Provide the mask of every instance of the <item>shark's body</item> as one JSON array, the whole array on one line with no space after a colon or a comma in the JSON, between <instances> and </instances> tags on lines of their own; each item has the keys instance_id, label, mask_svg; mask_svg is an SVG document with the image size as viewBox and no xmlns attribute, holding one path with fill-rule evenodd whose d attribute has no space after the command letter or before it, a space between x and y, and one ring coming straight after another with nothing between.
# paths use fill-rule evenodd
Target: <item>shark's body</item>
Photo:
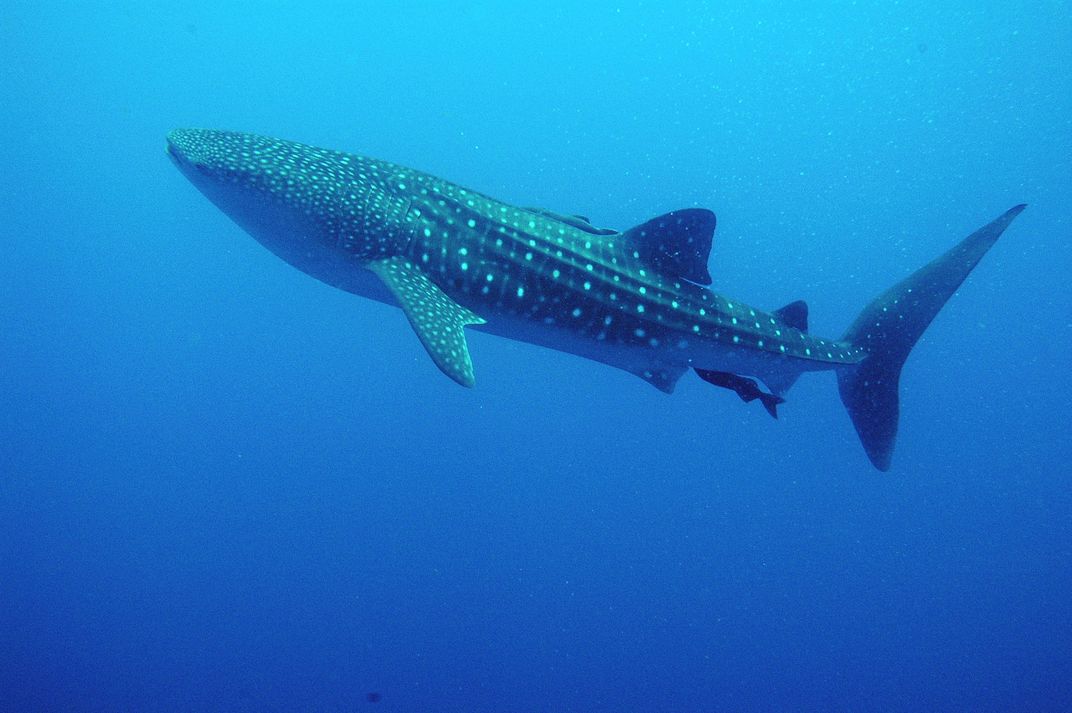
<instances>
[{"instance_id":1,"label":"shark's body","mask_svg":"<svg viewBox=\"0 0 1072 713\"><path fill-rule=\"evenodd\" d=\"M875 467L887 469L896 429L896 385L901 363L927 324L1022 207L1016 207L874 302L842 339L819 338L807 332L807 307L800 301L770 314L710 291L707 260L716 218L709 210L689 209L667 214L623 233L595 228L583 218L512 206L433 176L382 161L248 134L181 129L168 136L168 152L193 183L269 249L294 266L320 280L363 297L401 306L436 365L459 384L473 385L473 371L463 331L465 326L583 356L634 373L668 394L689 368L711 383L735 390L744 400L760 399L773 416L783 393L806 371L837 370L845 403ZM767 394L743 374L761 379L773 393Z\"/></svg>"}]
</instances>

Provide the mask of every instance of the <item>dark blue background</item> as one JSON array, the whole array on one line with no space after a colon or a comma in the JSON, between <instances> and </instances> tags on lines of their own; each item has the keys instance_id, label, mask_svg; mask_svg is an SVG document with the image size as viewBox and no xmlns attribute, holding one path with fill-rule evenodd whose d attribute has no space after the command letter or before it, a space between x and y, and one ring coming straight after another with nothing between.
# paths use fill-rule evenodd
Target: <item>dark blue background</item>
<instances>
[{"instance_id":1,"label":"dark blue background","mask_svg":"<svg viewBox=\"0 0 1072 713\"><path fill-rule=\"evenodd\" d=\"M373 11L361 4L7 3L0 15L0 400L0 708L7 710L355 710L377 691L380 711L1059 710L1072 702L1072 500L1069 483L1070 225L1072 221L1072 11L1067 3L809 3L641 3L564 5L427 3ZM1031 204L932 326L904 370L901 433L891 473L869 467L827 374L803 378L778 420L690 377L670 399L629 374L522 344L471 333L478 388L464 391L437 372L398 311L327 288L273 258L200 196L165 159L163 137L176 126L229 127L400 161L516 203L590 215L596 224L624 228L670 209L702 204L720 214L711 267L717 290L767 308L807 298L814 332L837 336L871 297L1015 203Z\"/></svg>"}]
</instances>

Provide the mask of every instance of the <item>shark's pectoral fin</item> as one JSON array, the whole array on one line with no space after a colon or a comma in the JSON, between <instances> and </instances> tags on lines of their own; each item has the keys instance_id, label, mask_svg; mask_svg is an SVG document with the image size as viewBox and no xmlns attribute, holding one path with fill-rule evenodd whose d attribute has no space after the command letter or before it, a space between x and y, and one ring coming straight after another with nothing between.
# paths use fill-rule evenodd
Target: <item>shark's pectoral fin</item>
<instances>
[{"instance_id":1,"label":"shark's pectoral fin","mask_svg":"<svg viewBox=\"0 0 1072 713\"><path fill-rule=\"evenodd\" d=\"M485 320L453 301L411 261L399 256L369 263L367 267L380 277L396 298L421 342L437 366L448 376L463 386L472 387L475 382L473 368L464 333L464 326L484 324Z\"/></svg>"}]
</instances>

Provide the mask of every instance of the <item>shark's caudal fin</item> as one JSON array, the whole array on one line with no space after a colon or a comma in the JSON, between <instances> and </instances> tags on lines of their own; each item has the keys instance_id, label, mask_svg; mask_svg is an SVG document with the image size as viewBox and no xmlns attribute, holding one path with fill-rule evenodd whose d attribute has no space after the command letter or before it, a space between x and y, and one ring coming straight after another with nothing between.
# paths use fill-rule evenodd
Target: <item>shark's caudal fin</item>
<instances>
[{"instance_id":1,"label":"shark's caudal fin","mask_svg":"<svg viewBox=\"0 0 1072 713\"><path fill-rule=\"evenodd\" d=\"M1011 222L1027 206L1018 205L966 238L955 247L880 295L863 310L845 334L843 339L865 349L870 355L854 368L838 372L838 382L840 395L871 461L881 471L888 471L898 425L898 383L902 367L912 348L940 310Z\"/></svg>"}]
</instances>

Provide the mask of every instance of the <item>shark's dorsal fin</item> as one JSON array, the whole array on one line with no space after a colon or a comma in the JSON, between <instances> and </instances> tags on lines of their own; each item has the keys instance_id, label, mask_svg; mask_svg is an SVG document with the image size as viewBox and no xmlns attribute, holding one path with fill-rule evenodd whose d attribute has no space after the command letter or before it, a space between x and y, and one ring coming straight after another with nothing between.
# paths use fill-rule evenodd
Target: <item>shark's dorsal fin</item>
<instances>
[{"instance_id":1,"label":"shark's dorsal fin","mask_svg":"<svg viewBox=\"0 0 1072 713\"><path fill-rule=\"evenodd\" d=\"M712 281L707 265L717 218L714 213L705 209L683 209L660 216L625 232L623 238L627 246L631 246L641 259L663 275L682 278L701 285L709 285Z\"/></svg>"},{"instance_id":2,"label":"shark's dorsal fin","mask_svg":"<svg viewBox=\"0 0 1072 713\"><path fill-rule=\"evenodd\" d=\"M802 300L798 300L788 304L774 311L774 315L782 321L788 326L799 330L806 333L808 329L808 307L806 302Z\"/></svg>"},{"instance_id":3,"label":"shark's dorsal fin","mask_svg":"<svg viewBox=\"0 0 1072 713\"><path fill-rule=\"evenodd\" d=\"M367 267L380 277L398 301L415 332L437 366L448 376L463 386L471 387L476 383L464 332L464 326L484 324L485 320L453 301L414 264L401 256L370 262Z\"/></svg>"}]
</instances>

